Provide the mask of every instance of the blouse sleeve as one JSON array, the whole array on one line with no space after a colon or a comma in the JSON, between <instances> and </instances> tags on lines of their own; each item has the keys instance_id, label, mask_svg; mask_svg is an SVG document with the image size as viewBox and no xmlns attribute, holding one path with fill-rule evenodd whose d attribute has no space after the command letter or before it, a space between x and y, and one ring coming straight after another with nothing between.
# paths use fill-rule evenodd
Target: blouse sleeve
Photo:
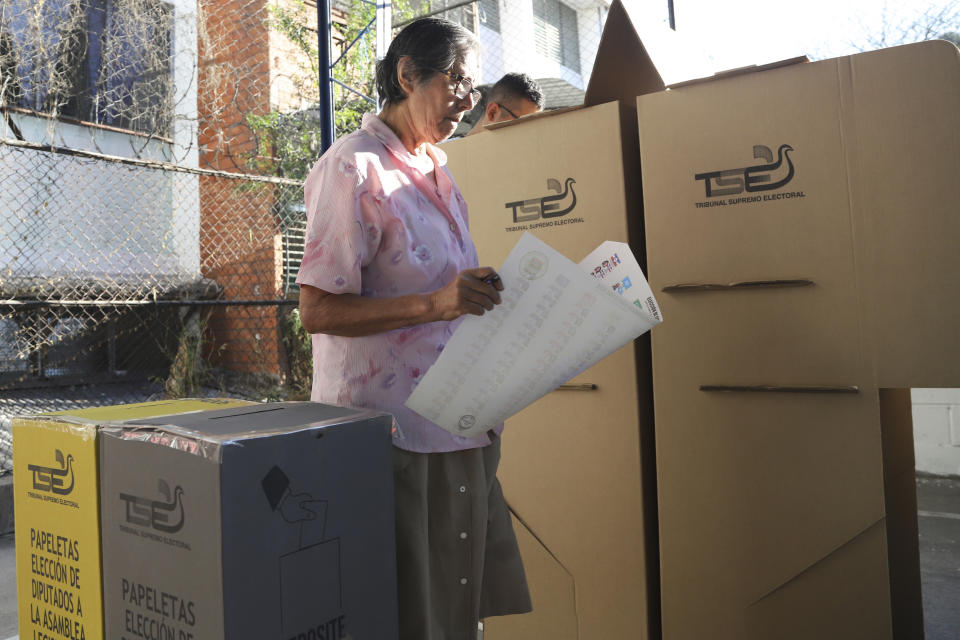
<instances>
[{"instance_id":1,"label":"blouse sleeve","mask_svg":"<svg viewBox=\"0 0 960 640\"><path fill-rule=\"evenodd\" d=\"M296 282L316 287L331 293L361 294L361 268L371 261L376 251L380 219L379 210L366 192L366 181L358 169L356 158L334 155L322 160L309 175L304 186L307 223L304 253Z\"/></svg>"}]
</instances>

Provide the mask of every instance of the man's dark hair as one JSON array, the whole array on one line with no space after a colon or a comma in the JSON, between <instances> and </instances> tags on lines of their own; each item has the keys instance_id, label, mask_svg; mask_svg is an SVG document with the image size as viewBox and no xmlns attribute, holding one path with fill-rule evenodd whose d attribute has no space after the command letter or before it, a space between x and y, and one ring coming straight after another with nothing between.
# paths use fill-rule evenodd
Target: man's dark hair
<instances>
[{"instance_id":1,"label":"man's dark hair","mask_svg":"<svg viewBox=\"0 0 960 640\"><path fill-rule=\"evenodd\" d=\"M446 71L470 52L479 48L479 42L471 32L458 24L441 18L429 17L414 21L402 29L392 41L384 58L376 63L376 85L380 106L384 107L400 103L407 98L400 84L397 74L397 66L400 59L406 55L413 63L415 81L421 85L439 70Z\"/></svg>"},{"instance_id":2,"label":"man's dark hair","mask_svg":"<svg viewBox=\"0 0 960 640\"><path fill-rule=\"evenodd\" d=\"M486 96L485 103L496 102L500 103L514 99L525 99L537 105L541 110L544 106L544 97L538 82L524 73L508 73L495 83Z\"/></svg>"}]
</instances>

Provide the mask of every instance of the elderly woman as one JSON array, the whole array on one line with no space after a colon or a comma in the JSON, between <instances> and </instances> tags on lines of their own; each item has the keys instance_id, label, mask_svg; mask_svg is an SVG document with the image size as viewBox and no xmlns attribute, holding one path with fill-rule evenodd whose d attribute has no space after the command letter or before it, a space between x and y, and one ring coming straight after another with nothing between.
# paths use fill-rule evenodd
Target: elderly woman
<instances>
[{"instance_id":1,"label":"elderly woman","mask_svg":"<svg viewBox=\"0 0 960 640\"><path fill-rule=\"evenodd\" d=\"M308 219L306 249L298 277L302 324L313 336L314 374L312 400L388 411L396 417L393 430L400 631L401 640L474 640L480 618L531 610L525 575L497 477L502 426L474 439L456 436L403 406L415 386L436 359L464 314L482 315L500 302L501 282L492 267L480 267L467 225L467 206L445 165L445 154L434 145L449 137L479 97L474 87L477 41L470 32L449 21L429 18L411 23L398 34L377 69L377 86L382 105L381 114L364 116L361 129L335 142L305 180L305 196Z\"/></svg>"}]
</instances>

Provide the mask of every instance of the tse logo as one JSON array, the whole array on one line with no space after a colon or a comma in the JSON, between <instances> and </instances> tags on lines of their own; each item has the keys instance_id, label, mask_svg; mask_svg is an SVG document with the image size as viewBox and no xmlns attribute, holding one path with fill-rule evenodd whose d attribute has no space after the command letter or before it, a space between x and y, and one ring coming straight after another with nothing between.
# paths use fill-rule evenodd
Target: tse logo
<instances>
[{"instance_id":1,"label":"tse logo","mask_svg":"<svg viewBox=\"0 0 960 640\"><path fill-rule=\"evenodd\" d=\"M773 153L770 148L764 145L754 145L753 150L754 158L766 160L766 164L762 164L741 168L714 171L695 174L695 180L704 180L706 198L773 190L783 187L791 181L794 176L794 166L789 154L794 148L784 143L778 149L776 162L773 158ZM782 168L786 160L786 169Z\"/></svg>"},{"instance_id":2,"label":"tse logo","mask_svg":"<svg viewBox=\"0 0 960 640\"><path fill-rule=\"evenodd\" d=\"M182 500L184 493L183 489L178 485L173 491L164 480L160 479L158 483L158 488L165 500L161 501L125 493L120 493L118 498L125 503L126 521L131 524L151 528L166 533L176 533L183 527L185 519L184 509Z\"/></svg>"},{"instance_id":3,"label":"tse logo","mask_svg":"<svg viewBox=\"0 0 960 640\"><path fill-rule=\"evenodd\" d=\"M573 186L576 182L574 178L568 177L563 184L555 178L548 178L547 183L547 188L555 192L555 194L506 203L505 208L512 210L514 224L542 219L562 217L573 211L577 203L577 197Z\"/></svg>"},{"instance_id":4,"label":"tse logo","mask_svg":"<svg viewBox=\"0 0 960 640\"><path fill-rule=\"evenodd\" d=\"M59 467L49 467L41 465L29 464L28 469L32 474L33 489L60 495L69 495L74 487L73 454L68 454L65 458L62 451L57 449L54 454ZM69 484L66 483L69 477Z\"/></svg>"}]
</instances>

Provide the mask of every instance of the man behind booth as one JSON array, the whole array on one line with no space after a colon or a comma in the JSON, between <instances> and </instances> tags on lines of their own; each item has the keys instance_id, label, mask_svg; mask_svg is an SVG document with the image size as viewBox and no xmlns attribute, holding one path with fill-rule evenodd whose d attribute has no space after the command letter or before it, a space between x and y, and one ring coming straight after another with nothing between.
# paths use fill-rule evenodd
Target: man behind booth
<instances>
[{"instance_id":1,"label":"man behind booth","mask_svg":"<svg viewBox=\"0 0 960 640\"><path fill-rule=\"evenodd\" d=\"M484 130L484 126L493 123L516 119L522 116L541 111L544 105L544 98L539 84L531 77L523 73L508 73L495 83L486 96L483 108L483 114L467 135L472 135Z\"/></svg>"}]
</instances>

